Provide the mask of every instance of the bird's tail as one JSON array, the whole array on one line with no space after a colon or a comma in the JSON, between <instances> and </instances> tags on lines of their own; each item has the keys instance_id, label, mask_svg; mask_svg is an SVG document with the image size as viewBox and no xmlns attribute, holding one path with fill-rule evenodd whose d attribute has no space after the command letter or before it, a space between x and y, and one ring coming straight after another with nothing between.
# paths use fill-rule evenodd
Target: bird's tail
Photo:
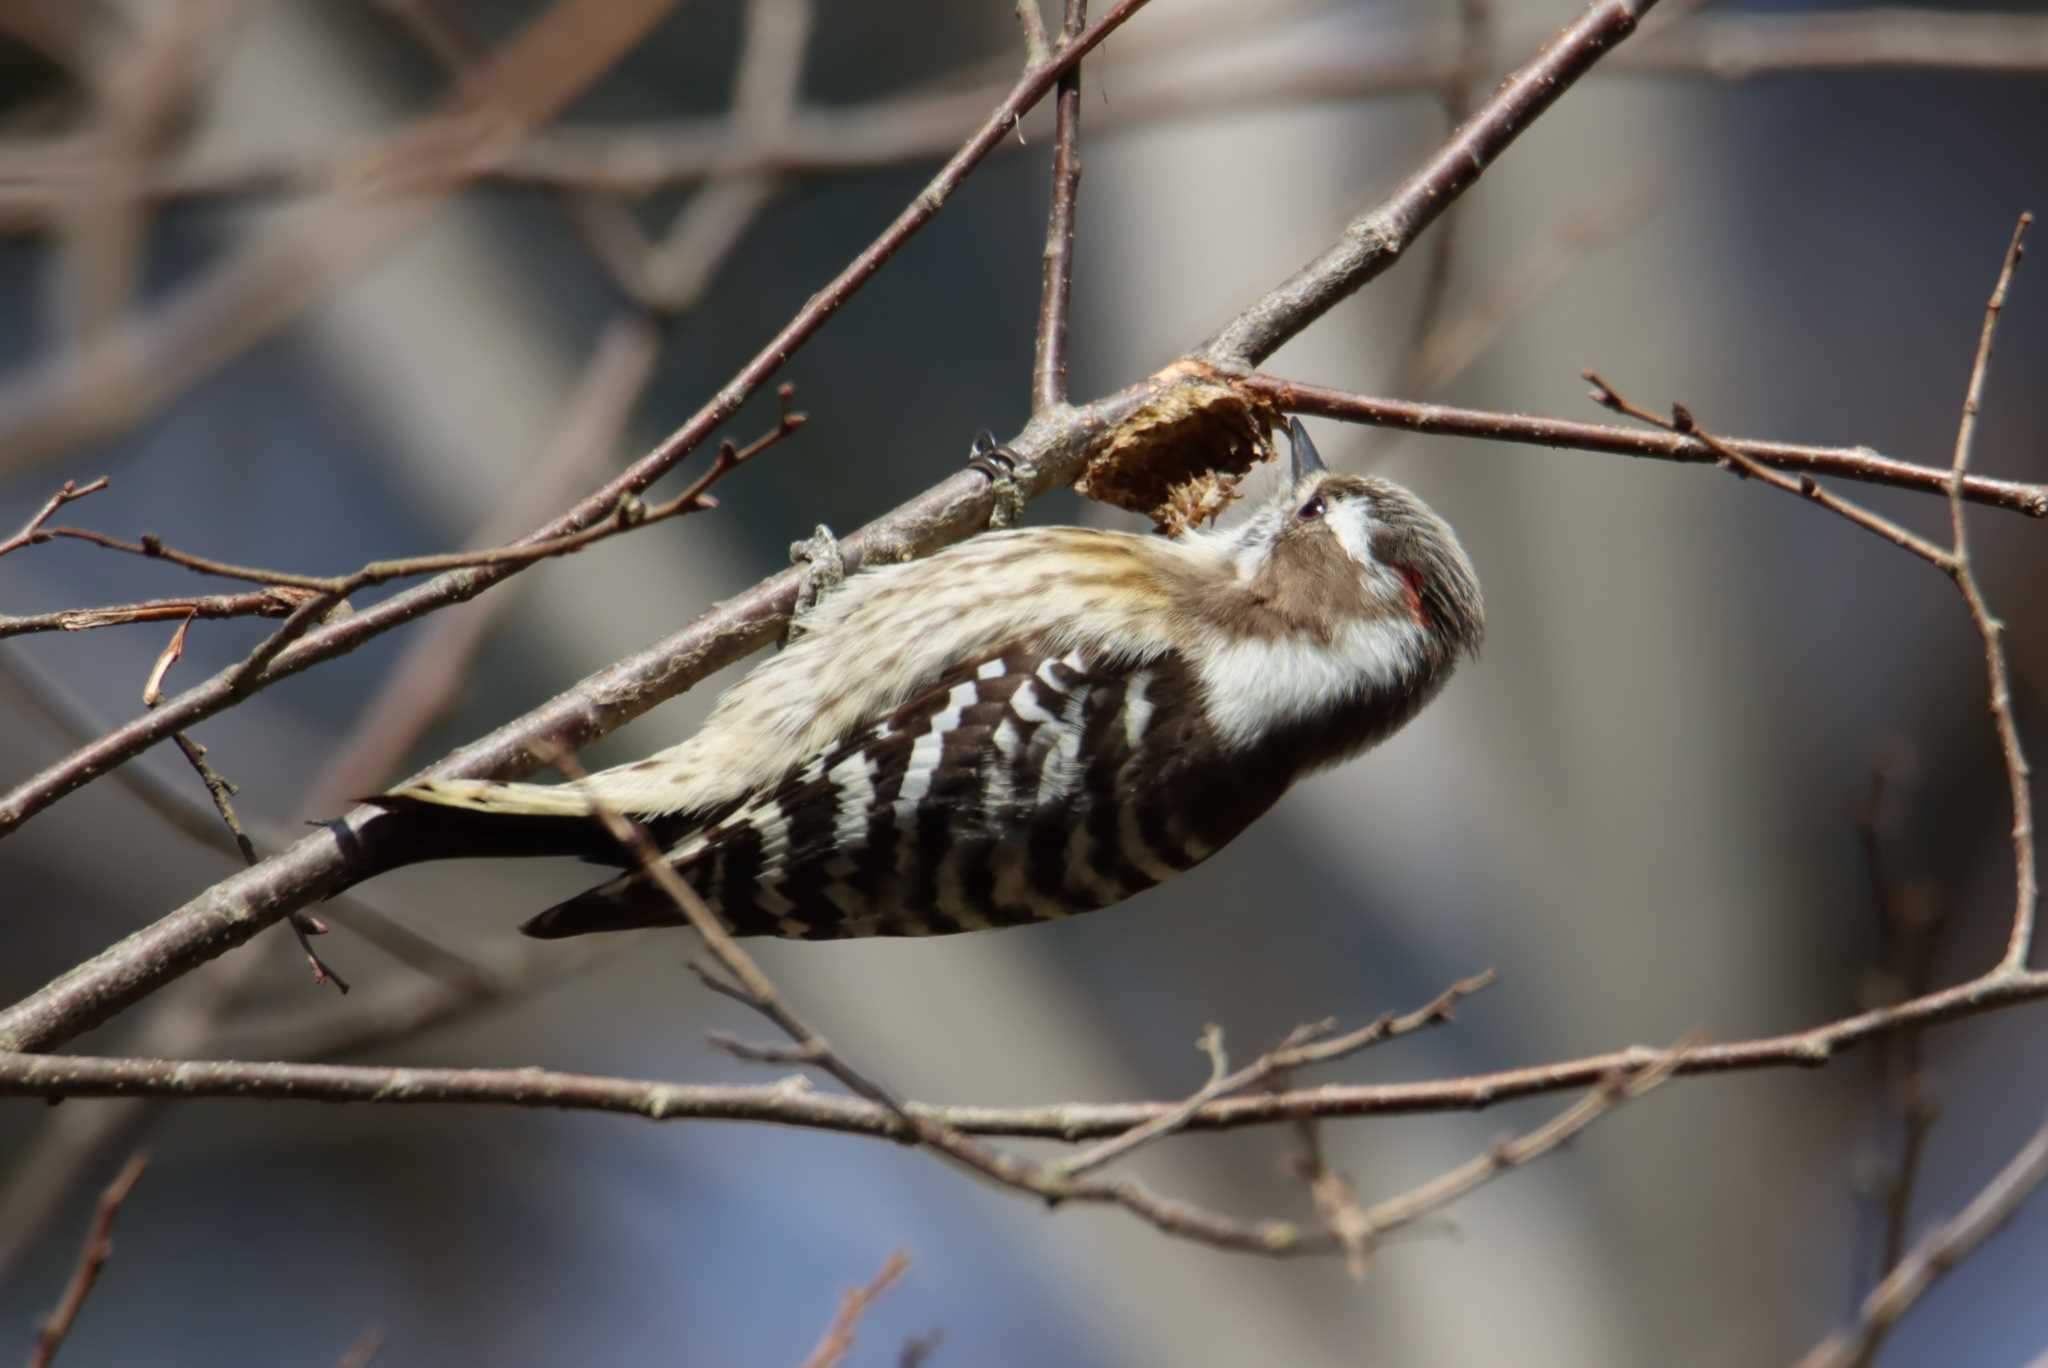
<instances>
[{"instance_id":1,"label":"bird's tail","mask_svg":"<svg viewBox=\"0 0 2048 1368\"><path fill-rule=\"evenodd\" d=\"M540 939L563 939L587 934L686 924L686 919L673 901L639 870L634 870L544 910L521 924L519 930L527 936ZM677 870L687 882L691 878L691 867L687 863Z\"/></svg>"},{"instance_id":2,"label":"bird's tail","mask_svg":"<svg viewBox=\"0 0 2048 1368\"><path fill-rule=\"evenodd\" d=\"M481 781L433 781L363 799L390 815L378 821L377 840L384 868L451 858L489 858L527 856L575 856L615 865L626 862L617 843L591 813L588 802L566 803L540 796L552 793L550 786L527 784L488 784Z\"/></svg>"},{"instance_id":3,"label":"bird's tail","mask_svg":"<svg viewBox=\"0 0 2048 1368\"><path fill-rule=\"evenodd\" d=\"M590 798L576 786L472 780L427 780L363 800L391 814L392 829L377 833L389 867L440 859L521 856L575 856L597 863L623 867L633 864L633 856L597 818ZM548 939L681 923L685 920L672 901L638 871L633 870L536 915L520 927L526 935ZM698 823L685 818L655 818L651 835L664 849ZM692 875L686 858L674 861L687 879Z\"/></svg>"}]
</instances>

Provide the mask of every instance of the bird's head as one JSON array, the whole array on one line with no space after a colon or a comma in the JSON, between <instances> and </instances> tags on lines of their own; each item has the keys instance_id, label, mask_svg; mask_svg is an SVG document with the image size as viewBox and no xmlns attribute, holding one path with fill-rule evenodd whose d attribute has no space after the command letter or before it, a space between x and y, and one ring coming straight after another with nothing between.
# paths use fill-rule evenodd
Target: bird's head
<instances>
[{"instance_id":1,"label":"bird's head","mask_svg":"<svg viewBox=\"0 0 2048 1368\"><path fill-rule=\"evenodd\" d=\"M1420 630L1425 649L1441 667L1477 650L1484 632L1483 602L1474 568L1451 528L1408 489L1382 478L1335 473L1327 469L1298 418L1290 423L1291 479L1274 502L1236 530L1238 572L1262 604L1290 623L1322 635L1362 621L1409 621Z\"/></svg>"}]
</instances>

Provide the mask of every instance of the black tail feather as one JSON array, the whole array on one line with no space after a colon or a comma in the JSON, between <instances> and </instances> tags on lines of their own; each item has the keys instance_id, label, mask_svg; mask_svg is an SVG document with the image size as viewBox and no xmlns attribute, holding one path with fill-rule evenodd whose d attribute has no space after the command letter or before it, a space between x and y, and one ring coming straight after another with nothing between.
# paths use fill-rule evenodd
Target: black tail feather
<instances>
[{"instance_id":1,"label":"black tail feather","mask_svg":"<svg viewBox=\"0 0 2048 1368\"><path fill-rule=\"evenodd\" d=\"M600 821L588 816L492 812L441 804L405 795L383 794L361 800L384 811L353 834L365 840L379 870L444 859L537 856L570 856L617 869L629 869L636 861ZM684 924L686 920L662 891L642 877L621 876L539 913L520 926L523 934L540 939L560 939L592 933ZM664 848L700 824L700 819L670 814L648 824L649 836Z\"/></svg>"},{"instance_id":2,"label":"black tail feather","mask_svg":"<svg viewBox=\"0 0 2048 1368\"><path fill-rule=\"evenodd\" d=\"M562 939L589 934L681 925L687 923L677 907L657 888L641 877L613 881L548 908L520 925L522 934L538 939Z\"/></svg>"},{"instance_id":3,"label":"black tail feather","mask_svg":"<svg viewBox=\"0 0 2048 1368\"><path fill-rule=\"evenodd\" d=\"M598 820L585 816L516 814L454 807L399 795L384 794L361 800L384 810L386 817L373 824L379 853L386 856L385 868L442 859L535 856L576 856L611 866L627 865L629 858Z\"/></svg>"}]
</instances>

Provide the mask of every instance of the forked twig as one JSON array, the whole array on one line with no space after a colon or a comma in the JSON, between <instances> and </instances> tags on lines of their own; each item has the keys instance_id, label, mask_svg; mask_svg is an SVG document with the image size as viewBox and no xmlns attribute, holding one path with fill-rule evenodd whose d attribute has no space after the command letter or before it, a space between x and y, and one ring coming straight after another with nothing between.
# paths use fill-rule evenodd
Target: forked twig
<instances>
[{"instance_id":1,"label":"forked twig","mask_svg":"<svg viewBox=\"0 0 2048 1368\"><path fill-rule=\"evenodd\" d=\"M1491 969L1453 984L1424 1007L1400 1017L1389 1012L1365 1026L1334 1039L1326 1038L1335 1025L1331 1020L1298 1026L1281 1044L1241 1070L1229 1073L1218 1028L1208 1027L1199 1043L1212 1059L1212 1076L1208 1083L1177 1106L1054 1166L1061 1176L1072 1178L1094 1170L1185 1127L1209 1102L1258 1087L1266 1081L1305 1066L1337 1060L1379 1044L1451 1020L1458 1003L1492 984L1497 976Z\"/></svg>"},{"instance_id":2,"label":"forked twig","mask_svg":"<svg viewBox=\"0 0 2048 1368\"><path fill-rule=\"evenodd\" d=\"M54 534L43 527L55 513L66 504L108 488L109 478L102 476L83 486L78 486L68 479L16 533L0 542L0 557L24 547L49 540Z\"/></svg>"}]
</instances>

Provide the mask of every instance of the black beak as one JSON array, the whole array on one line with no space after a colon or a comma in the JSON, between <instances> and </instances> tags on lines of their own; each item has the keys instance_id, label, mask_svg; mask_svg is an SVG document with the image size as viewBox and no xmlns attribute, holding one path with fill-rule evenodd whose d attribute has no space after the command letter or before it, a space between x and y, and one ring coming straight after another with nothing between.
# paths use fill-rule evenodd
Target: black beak
<instances>
[{"instance_id":1,"label":"black beak","mask_svg":"<svg viewBox=\"0 0 2048 1368\"><path fill-rule=\"evenodd\" d=\"M1290 418L1289 435L1292 460L1292 478L1297 485L1309 477L1324 473L1326 467L1299 418Z\"/></svg>"}]
</instances>

